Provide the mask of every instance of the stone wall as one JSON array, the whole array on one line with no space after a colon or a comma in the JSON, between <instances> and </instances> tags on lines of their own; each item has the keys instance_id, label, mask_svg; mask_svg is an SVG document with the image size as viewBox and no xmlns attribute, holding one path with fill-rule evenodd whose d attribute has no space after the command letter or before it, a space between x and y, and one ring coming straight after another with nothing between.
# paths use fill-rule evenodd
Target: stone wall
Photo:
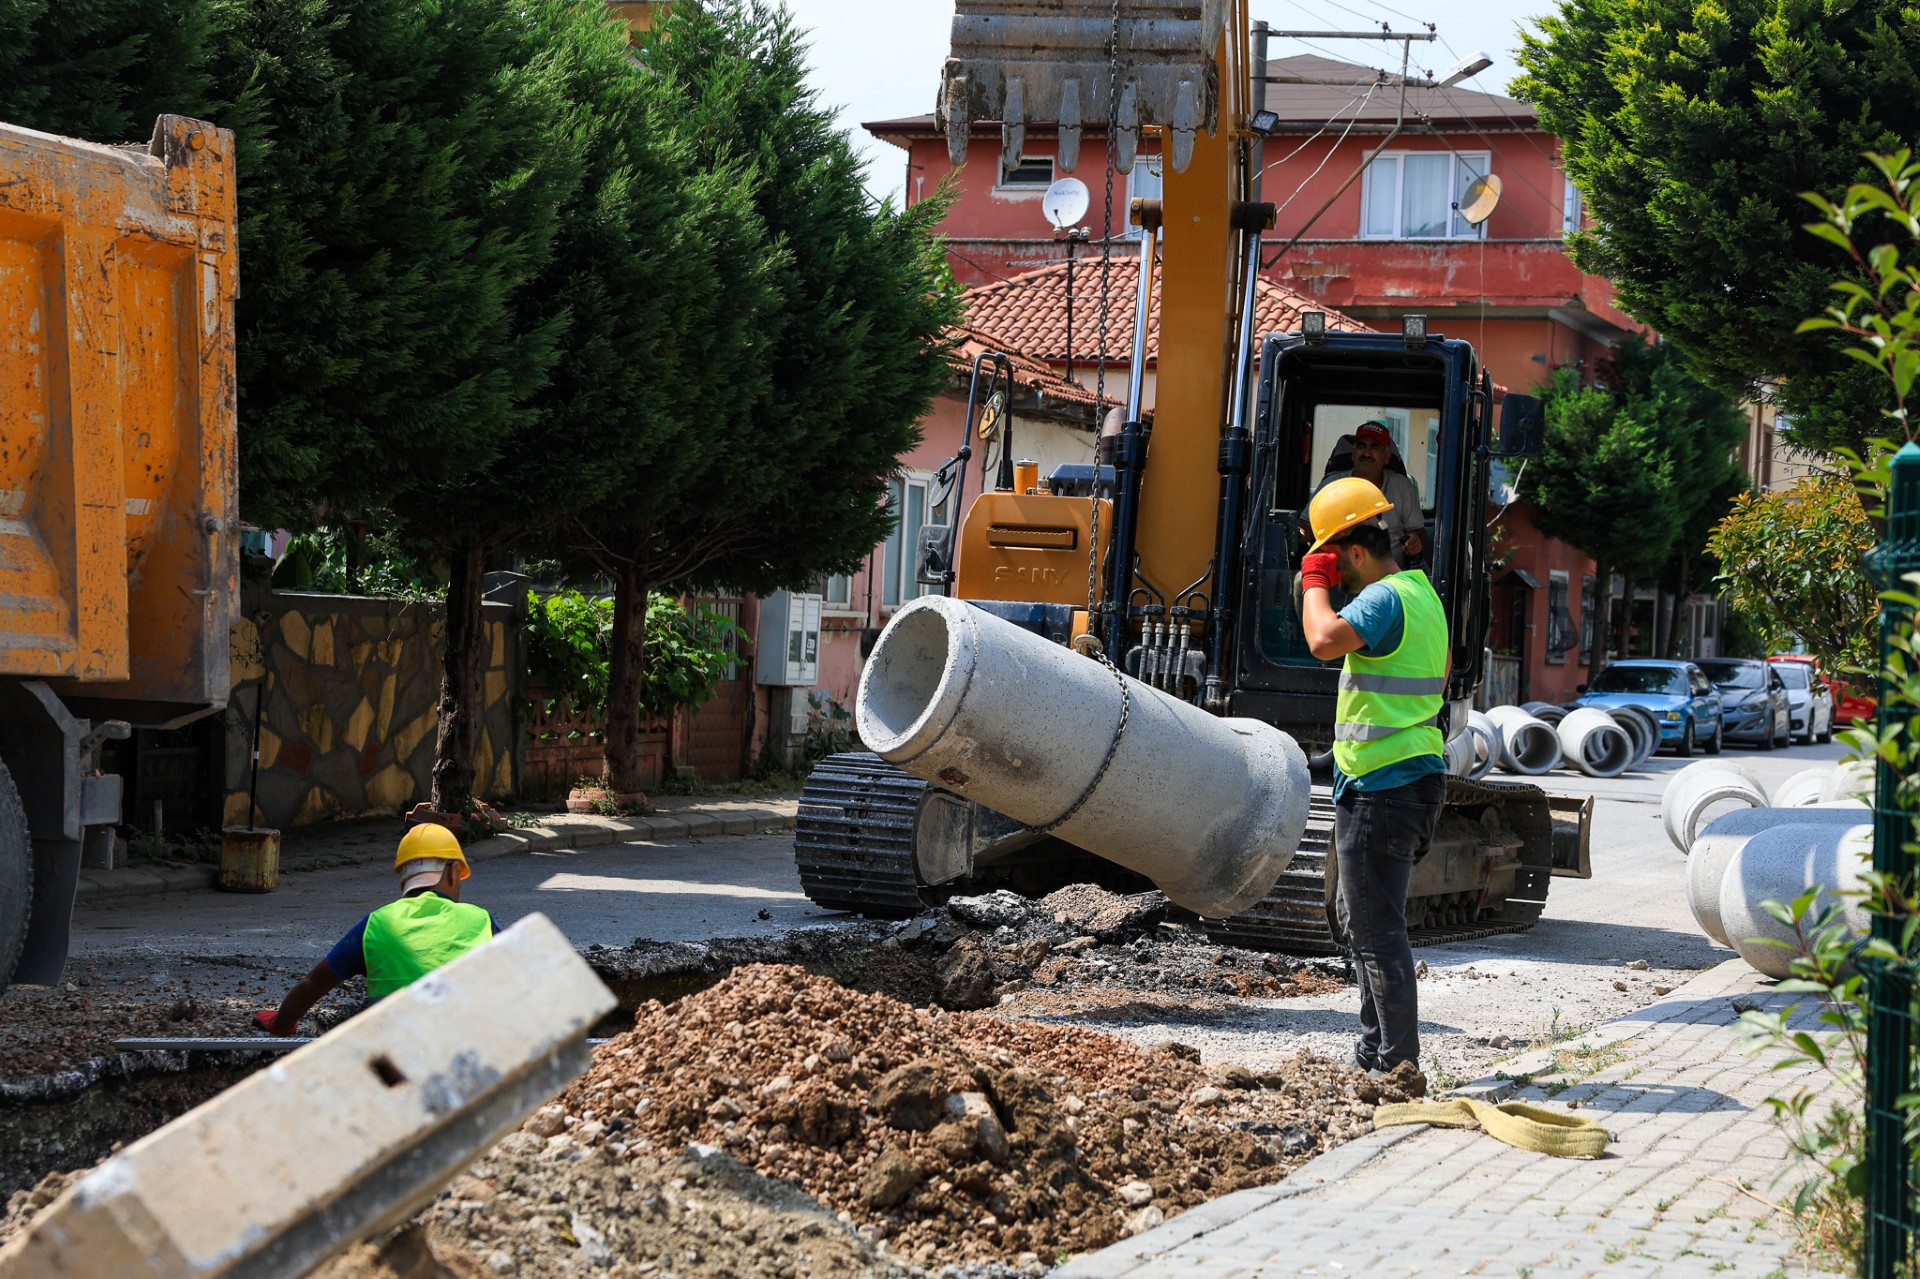
<instances>
[{"instance_id":1,"label":"stone wall","mask_svg":"<svg viewBox=\"0 0 1920 1279\"><path fill-rule=\"evenodd\" d=\"M252 601L232 631L233 692L228 712L225 825L248 825L248 749L257 701L264 687L257 800L251 824L289 829L339 817L399 813L430 796L444 623L440 605L321 594L270 592ZM490 602L482 610L488 645L483 674L475 790L482 799L505 800L517 795L520 782L514 747L524 698L523 630L517 606Z\"/></svg>"}]
</instances>

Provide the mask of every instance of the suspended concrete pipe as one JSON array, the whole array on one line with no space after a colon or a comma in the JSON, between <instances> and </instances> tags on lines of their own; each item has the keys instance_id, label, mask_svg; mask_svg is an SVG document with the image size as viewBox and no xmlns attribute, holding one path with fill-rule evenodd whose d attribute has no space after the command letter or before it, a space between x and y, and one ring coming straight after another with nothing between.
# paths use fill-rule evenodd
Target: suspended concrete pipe
<instances>
[{"instance_id":1,"label":"suspended concrete pipe","mask_svg":"<svg viewBox=\"0 0 1920 1279\"><path fill-rule=\"evenodd\" d=\"M1582 707L1566 714L1555 728L1564 758L1580 771L1590 776L1605 778L1617 777L1634 763L1635 749L1633 738L1605 711L1590 707Z\"/></svg>"},{"instance_id":2,"label":"suspended concrete pipe","mask_svg":"<svg viewBox=\"0 0 1920 1279\"><path fill-rule=\"evenodd\" d=\"M1720 916L1728 939L1744 960L1766 977L1789 978L1797 949L1786 949L1774 942L1797 946L1793 929L1772 917L1761 905L1768 901L1788 902L1816 886L1821 889L1808 920L1814 920L1831 910L1835 921L1852 934L1864 934L1870 925L1861 895L1863 871L1870 866L1873 825L1856 820L1853 824L1801 824L1778 826L1754 835L1730 859L1720 885Z\"/></svg>"},{"instance_id":3,"label":"suspended concrete pipe","mask_svg":"<svg viewBox=\"0 0 1920 1279\"><path fill-rule=\"evenodd\" d=\"M1471 778L1479 754L1479 742L1477 736L1470 729L1445 742L1444 757L1445 768L1448 775L1463 778Z\"/></svg>"},{"instance_id":4,"label":"suspended concrete pipe","mask_svg":"<svg viewBox=\"0 0 1920 1279\"><path fill-rule=\"evenodd\" d=\"M1490 774L1499 762L1501 754L1498 734L1490 722L1471 722L1469 726L1469 735L1474 739L1476 747L1475 762L1468 776L1470 780L1480 781Z\"/></svg>"},{"instance_id":5,"label":"suspended concrete pipe","mask_svg":"<svg viewBox=\"0 0 1920 1279\"><path fill-rule=\"evenodd\" d=\"M1688 854L1685 883L1687 903L1697 923L1709 938L1723 945L1734 946L1721 920L1721 889L1726 870L1733 858L1755 835L1788 826L1828 825L1849 828L1862 821L1859 809L1801 807L1790 809L1764 807L1737 810L1714 819L1696 838ZM1789 900L1805 888L1801 887L1780 900Z\"/></svg>"},{"instance_id":6,"label":"suspended concrete pipe","mask_svg":"<svg viewBox=\"0 0 1920 1279\"><path fill-rule=\"evenodd\" d=\"M1516 706L1494 706L1487 713L1501 743L1501 765L1509 771L1530 776L1543 774L1558 766L1562 758L1560 742L1552 727Z\"/></svg>"},{"instance_id":7,"label":"suspended concrete pipe","mask_svg":"<svg viewBox=\"0 0 1920 1279\"><path fill-rule=\"evenodd\" d=\"M1307 759L1292 737L1257 720L1217 717L959 600L928 595L900 610L878 638L859 684L855 720L860 737L881 757L916 776L1151 878L1176 904L1211 918L1230 916L1258 903L1285 869L1304 836L1311 793Z\"/></svg>"},{"instance_id":8,"label":"suspended concrete pipe","mask_svg":"<svg viewBox=\"0 0 1920 1279\"><path fill-rule=\"evenodd\" d=\"M1710 808L1717 804L1732 802L1755 808L1766 808L1768 800L1764 790L1747 770L1729 761L1711 760L1690 765L1675 774L1663 793L1661 811L1663 827L1673 845L1682 853L1688 852Z\"/></svg>"},{"instance_id":9,"label":"suspended concrete pipe","mask_svg":"<svg viewBox=\"0 0 1920 1279\"><path fill-rule=\"evenodd\" d=\"M1631 705L1620 705L1607 708L1607 713L1634 738L1636 755L1634 761L1628 766L1629 770L1641 767L1656 753L1660 745L1660 734L1658 724L1651 713L1643 708Z\"/></svg>"}]
</instances>

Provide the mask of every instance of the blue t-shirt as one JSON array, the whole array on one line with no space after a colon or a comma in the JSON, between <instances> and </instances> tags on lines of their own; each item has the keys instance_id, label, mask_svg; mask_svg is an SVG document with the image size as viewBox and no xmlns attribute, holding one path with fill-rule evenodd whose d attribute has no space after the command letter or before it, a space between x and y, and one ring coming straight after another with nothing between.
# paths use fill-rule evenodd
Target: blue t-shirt
<instances>
[{"instance_id":1,"label":"blue t-shirt","mask_svg":"<svg viewBox=\"0 0 1920 1279\"><path fill-rule=\"evenodd\" d=\"M366 976L367 968L364 953L364 935L370 915L362 917L328 952L325 961L335 977L343 981L354 976ZM496 936L501 930L489 912L489 919L492 931Z\"/></svg>"},{"instance_id":2,"label":"blue t-shirt","mask_svg":"<svg viewBox=\"0 0 1920 1279\"><path fill-rule=\"evenodd\" d=\"M1401 644L1405 630L1404 607L1398 593L1383 580L1367 586L1338 613L1364 641L1361 651L1367 657L1381 657L1393 653ZM1438 755L1421 755L1402 760L1365 774L1349 777L1335 765L1334 796L1337 801L1349 787L1362 792L1382 791L1406 785L1424 776L1444 772L1444 759Z\"/></svg>"}]
</instances>

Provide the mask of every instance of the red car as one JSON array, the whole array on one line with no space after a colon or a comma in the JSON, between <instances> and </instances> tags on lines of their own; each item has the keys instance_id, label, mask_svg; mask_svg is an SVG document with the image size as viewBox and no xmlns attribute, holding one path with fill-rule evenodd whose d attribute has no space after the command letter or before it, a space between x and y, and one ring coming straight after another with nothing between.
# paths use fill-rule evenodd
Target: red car
<instances>
[{"instance_id":1,"label":"red car","mask_svg":"<svg viewBox=\"0 0 1920 1279\"><path fill-rule=\"evenodd\" d=\"M1769 662L1791 662L1811 665L1814 678L1823 681L1830 692L1832 701L1831 724L1836 727L1869 721L1875 713L1876 705L1873 699L1856 693L1846 684L1828 672L1814 657L1804 654L1775 654L1767 658Z\"/></svg>"}]
</instances>

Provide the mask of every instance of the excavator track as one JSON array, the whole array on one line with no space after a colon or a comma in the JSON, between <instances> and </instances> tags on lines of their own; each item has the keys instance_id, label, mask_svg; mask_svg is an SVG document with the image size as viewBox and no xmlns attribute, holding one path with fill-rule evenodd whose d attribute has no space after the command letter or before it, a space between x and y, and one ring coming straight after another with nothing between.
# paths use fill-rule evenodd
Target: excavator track
<instances>
[{"instance_id":1,"label":"excavator track","mask_svg":"<svg viewBox=\"0 0 1920 1279\"><path fill-rule=\"evenodd\" d=\"M883 917L908 917L945 898L947 891L922 889L914 873L913 841L919 810L931 785L864 751L833 756L817 764L802 794L796 821L796 860L803 888L811 900L826 908ZM1336 955L1344 949L1329 920L1327 866L1334 813L1330 789L1315 787L1305 836L1295 857L1267 897L1247 912L1225 919L1202 921L1210 938L1224 945L1305 955ZM1544 907L1544 887L1535 901L1511 897L1493 907L1441 898L1409 900L1409 920L1433 919L1409 929L1414 946L1470 940L1529 929ZM1546 858L1553 825L1544 794L1531 785L1489 784L1448 779L1447 805L1479 811L1498 804L1505 824L1523 836L1538 862Z\"/></svg>"},{"instance_id":2,"label":"excavator track","mask_svg":"<svg viewBox=\"0 0 1920 1279\"><path fill-rule=\"evenodd\" d=\"M796 859L802 885L811 900L830 909L890 917L908 917L925 908L913 867L912 844L920 803L930 784L893 767L867 751L832 755L815 766L800 797L795 829Z\"/></svg>"}]
</instances>

